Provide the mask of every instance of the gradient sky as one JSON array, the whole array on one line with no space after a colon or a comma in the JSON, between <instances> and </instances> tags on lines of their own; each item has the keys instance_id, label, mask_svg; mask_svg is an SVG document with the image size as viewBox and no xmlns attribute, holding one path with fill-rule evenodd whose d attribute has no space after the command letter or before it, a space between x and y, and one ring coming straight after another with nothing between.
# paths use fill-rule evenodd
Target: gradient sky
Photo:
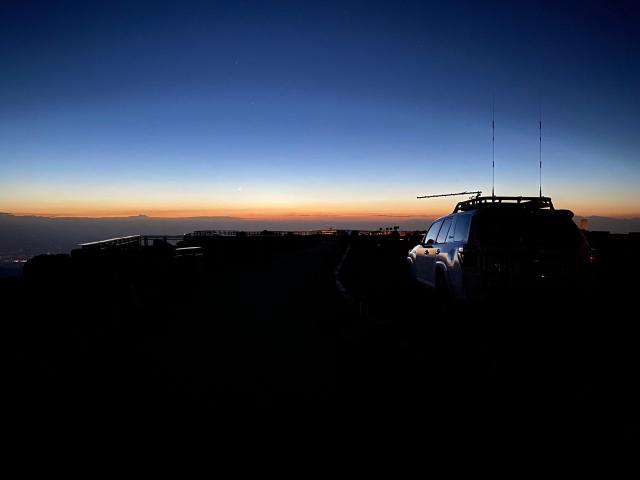
<instances>
[{"instance_id":1,"label":"gradient sky","mask_svg":"<svg viewBox=\"0 0 640 480\"><path fill-rule=\"evenodd\" d=\"M257 217L317 216L420 215L448 212L455 200L417 201L415 195L477 189L491 193L491 103L495 95L496 135L496 194L536 195L538 191L538 115L543 112L543 190L557 205L583 215L640 216L640 17L633 2L532 2L522 3L370 1L220 2L57 2L3 1L0 6L0 210L19 214L96 215L245 215Z\"/></svg>"}]
</instances>

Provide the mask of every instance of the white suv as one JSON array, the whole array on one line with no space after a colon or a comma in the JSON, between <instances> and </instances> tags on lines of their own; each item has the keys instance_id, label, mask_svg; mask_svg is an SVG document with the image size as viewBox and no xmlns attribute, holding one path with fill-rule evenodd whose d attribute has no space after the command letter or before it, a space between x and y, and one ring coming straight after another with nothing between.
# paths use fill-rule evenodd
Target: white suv
<instances>
[{"instance_id":1,"label":"white suv","mask_svg":"<svg viewBox=\"0 0 640 480\"><path fill-rule=\"evenodd\" d=\"M410 250L407 259L410 265L413 279L455 300L481 298L492 292L507 289L529 290L543 288L560 288L583 286L584 280L589 279L594 255L585 238L572 220L573 213L567 210L555 210L549 197L479 197L458 203L452 214L438 219L432 224L420 244Z\"/></svg>"}]
</instances>

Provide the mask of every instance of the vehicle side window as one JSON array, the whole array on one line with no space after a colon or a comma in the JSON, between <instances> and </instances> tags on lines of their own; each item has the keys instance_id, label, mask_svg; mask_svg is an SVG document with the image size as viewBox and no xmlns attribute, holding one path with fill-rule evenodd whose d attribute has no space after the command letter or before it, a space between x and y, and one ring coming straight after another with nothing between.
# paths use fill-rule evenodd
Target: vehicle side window
<instances>
[{"instance_id":1,"label":"vehicle side window","mask_svg":"<svg viewBox=\"0 0 640 480\"><path fill-rule=\"evenodd\" d=\"M456 218L455 227L455 231L453 235L453 241L458 242L463 242L467 241L468 237L471 218L471 215L458 215ZM452 233L450 232L449 238L451 238Z\"/></svg>"},{"instance_id":2,"label":"vehicle side window","mask_svg":"<svg viewBox=\"0 0 640 480\"><path fill-rule=\"evenodd\" d=\"M427 233L424 240L424 244L428 244L431 239L431 243L435 243L435 241L441 226L442 226L442 220L440 220L432 224Z\"/></svg>"},{"instance_id":3,"label":"vehicle side window","mask_svg":"<svg viewBox=\"0 0 640 480\"><path fill-rule=\"evenodd\" d=\"M452 218L450 217L446 219L445 219L444 223L437 237L436 243L440 244L445 243L450 228L452 223Z\"/></svg>"},{"instance_id":4,"label":"vehicle side window","mask_svg":"<svg viewBox=\"0 0 640 480\"><path fill-rule=\"evenodd\" d=\"M458 217L453 215L452 219L452 223L449 229L448 234L446 239L446 243L449 243L454 241L454 234Z\"/></svg>"}]
</instances>

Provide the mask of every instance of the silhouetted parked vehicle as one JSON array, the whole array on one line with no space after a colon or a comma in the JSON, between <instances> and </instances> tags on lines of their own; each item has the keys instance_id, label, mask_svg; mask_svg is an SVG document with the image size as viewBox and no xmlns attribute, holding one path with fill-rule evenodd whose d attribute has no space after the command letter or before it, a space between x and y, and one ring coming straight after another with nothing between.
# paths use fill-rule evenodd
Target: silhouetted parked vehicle
<instances>
[{"instance_id":1,"label":"silhouetted parked vehicle","mask_svg":"<svg viewBox=\"0 0 640 480\"><path fill-rule=\"evenodd\" d=\"M549 197L503 197L494 196L476 198L458 203L452 214L438 219L433 223L420 243L409 251L408 258L413 278L420 283L434 289L440 294L458 300L481 298L506 290L522 290L580 288L588 286L595 254L582 233L572 220L574 214L568 210L555 210Z\"/></svg>"}]
</instances>

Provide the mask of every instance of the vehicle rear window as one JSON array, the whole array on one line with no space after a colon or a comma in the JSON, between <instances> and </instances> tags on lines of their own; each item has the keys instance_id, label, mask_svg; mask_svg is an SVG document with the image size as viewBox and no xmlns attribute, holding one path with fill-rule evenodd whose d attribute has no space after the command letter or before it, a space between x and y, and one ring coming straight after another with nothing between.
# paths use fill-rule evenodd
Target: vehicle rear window
<instances>
[{"instance_id":1,"label":"vehicle rear window","mask_svg":"<svg viewBox=\"0 0 640 480\"><path fill-rule=\"evenodd\" d=\"M444 223L437 237L437 243L442 244L440 243L445 243L450 227L451 227L452 219L450 216L449 218L445 219Z\"/></svg>"},{"instance_id":2,"label":"vehicle rear window","mask_svg":"<svg viewBox=\"0 0 640 480\"><path fill-rule=\"evenodd\" d=\"M477 216L479 240L483 243L496 244L508 244L573 246L579 244L581 237L578 229L569 216L546 211L542 212L524 212L516 214L500 214L494 213Z\"/></svg>"}]
</instances>

